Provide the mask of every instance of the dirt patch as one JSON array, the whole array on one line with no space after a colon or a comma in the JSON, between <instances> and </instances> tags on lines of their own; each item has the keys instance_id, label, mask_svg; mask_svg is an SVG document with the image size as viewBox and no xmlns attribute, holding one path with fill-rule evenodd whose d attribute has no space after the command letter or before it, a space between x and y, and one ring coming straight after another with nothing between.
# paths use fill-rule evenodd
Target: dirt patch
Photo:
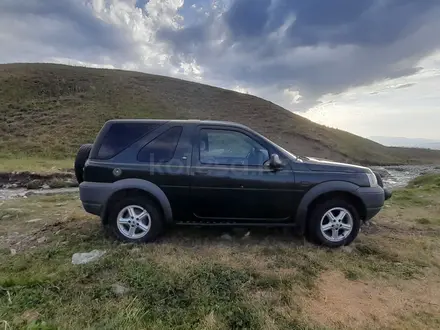
<instances>
[{"instance_id":1,"label":"dirt patch","mask_svg":"<svg viewBox=\"0 0 440 330\"><path fill-rule=\"evenodd\" d=\"M402 281L394 284L353 281L346 279L341 272L331 271L321 275L317 283L318 291L316 296L304 298L304 309L313 322L322 325L331 325L353 328L367 327L373 325L388 326L399 322L400 317L419 311L440 313L440 290L438 277L436 283L428 283L420 280Z\"/></svg>"},{"instance_id":2,"label":"dirt patch","mask_svg":"<svg viewBox=\"0 0 440 330\"><path fill-rule=\"evenodd\" d=\"M31 172L0 172L0 188L8 189L9 188L19 188L38 189L46 187L49 188L53 188L74 187L78 186L75 176L73 172L62 172L56 173L42 174Z\"/></svg>"}]
</instances>

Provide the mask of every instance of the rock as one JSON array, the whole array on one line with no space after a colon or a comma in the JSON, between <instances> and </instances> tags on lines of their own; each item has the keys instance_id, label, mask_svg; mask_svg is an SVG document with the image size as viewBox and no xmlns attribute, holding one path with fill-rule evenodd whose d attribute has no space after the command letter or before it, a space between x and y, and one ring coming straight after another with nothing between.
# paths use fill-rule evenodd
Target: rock
<instances>
[{"instance_id":1,"label":"rock","mask_svg":"<svg viewBox=\"0 0 440 330\"><path fill-rule=\"evenodd\" d=\"M42 187L43 185L43 181L36 179L34 180L32 180L26 184L26 188L29 189L38 189Z\"/></svg>"},{"instance_id":2,"label":"rock","mask_svg":"<svg viewBox=\"0 0 440 330\"><path fill-rule=\"evenodd\" d=\"M24 321L26 323L32 323L38 320L40 316L40 314L35 310L27 310L23 312L23 313L20 317L20 319ZM5 327L6 329L6 326Z\"/></svg>"},{"instance_id":3,"label":"rock","mask_svg":"<svg viewBox=\"0 0 440 330\"><path fill-rule=\"evenodd\" d=\"M390 170L399 171L397 172L402 172L406 171L405 168L401 167L397 167L398 166L394 167L389 167Z\"/></svg>"},{"instance_id":4,"label":"rock","mask_svg":"<svg viewBox=\"0 0 440 330\"><path fill-rule=\"evenodd\" d=\"M248 229L246 228L232 228L232 234L233 232L234 236L243 237L248 231Z\"/></svg>"},{"instance_id":5,"label":"rock","mask_svg":"<svg viewBox=\"0 0 440 330\"><path fill-rule=\"evenodd\" d=\"M354 249L352 246L342 246L341 248L341 252L342 251L346 253L352 253Z\"/></svg>"},{"instance_id":6,"label":"rock","mask_svg":"<svg viewBox=\"0 0 440 330\"><path fill-rule=\"evenodd\" d=\"M129 292L129 288L127 288L122 285L118 283L116 283L111 286L112 288L113 293L115 293L117 295L123 295Z\"/></svg>"},{"instance_id":7,"label":"rock","mask_svg":"<svg viewBox=\"0 0 440 330\"><path fill-rule=\"evenodd\" d=\"M375 167L373 168L372 169L372 170L378 173L379 173L382 178L385 178L390 176L390 174L385 168L381 167Z\"/></svg>"},{"instance_id":8,"label":"rock","mask_svg":"<svg viewBox=\"0 0 440 330\"><path fill-rule=\"evenodd\" d=\"M37 239L37 243L41 244L42 243L43 243L48 239L44 236L42 237L41 237Z\"/></svg>"},{"instance_id":9,"label":"rock","mask_svg":"<svg viewBox=\"0 0 440 330\"><path fill-rule=\"evenodd\" d=\"M102 257L106 252L107 251L97 250L92 250L92 251L85 253L76 253L72 255L72 264L76 265L83 264L84 264L95 261Z\"/></svg>"},{"instance_id":10,"label":"rock","mask_svg":"<svg viewBox=\"0 0 440 330\"><path fill-rule=\"evenodd\" d=\"M42 187L42 189L50 189L50 186L47 184L43 184Z\"/></svg>"},{"instance_id":11,"label":"rock","mask_svg":"<svg viewBox=\"0 0 440 330\"><path fill-rule=\"evenodd\" d=\"M232 236L227 233L225 233L221 235L221 239L230 241L232 240Z\"/></svg>"},{"instance_id":12,"label":"rock","mask_svg":"<svg viewBox=\"0 0 440 330\"><path fill-rule=\"evenodd\" d=\"M16 255L17 251L15 249L11 248L10 251L10 253L12 256Z\"/></svg>"},{"instance_id":13,"label":"rock","mask_svg":"<svg viewBox=\"0 0 440 330\"><path fill-rule=\"evenodd\" d=\"M39 218L35 218L37 219L32 219L25 222L28 223L33 223L38 222L43 220Z\"/></svg>"}]
</instances>

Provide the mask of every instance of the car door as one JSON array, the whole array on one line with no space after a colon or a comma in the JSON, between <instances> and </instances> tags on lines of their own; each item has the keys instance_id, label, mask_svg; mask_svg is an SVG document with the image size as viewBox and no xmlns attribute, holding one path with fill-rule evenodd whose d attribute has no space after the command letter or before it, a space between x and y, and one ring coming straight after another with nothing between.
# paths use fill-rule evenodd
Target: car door
<instances>
[{"instance_id":1,"label":"car door","mask_svg":"<svg viewBox=\"0 0 440 330\"><path fill-rule=\"evenodd\" d=\"M190 183L189 166L192 147L190 141L192 134L190 127L178 125L166 126L153 138L146 143L141 141L141 147L137 155L137 166L135 166L137 173L132 176L146 180L155 184L164 192L170 203L172 210L173 216L178 222L182 219L188 218L191 214L189 207L189 197Z\"/></svg>"},{"instance_id":2,"label":"car door","mask_svg":"<svg viewBox=\"0 0 440 330\"><path fill-rule=\"evenodd\" d=\"M266 165L271 151L262 139L243 129L208 126L200 126L197 131L193 147L190 196L192 213L197 219L208 220L261 221L265 220L278 221L285 221L291 217L293 206L294 175L290 168L287 164L276 172Z\"/></svg>"}]
</instances>

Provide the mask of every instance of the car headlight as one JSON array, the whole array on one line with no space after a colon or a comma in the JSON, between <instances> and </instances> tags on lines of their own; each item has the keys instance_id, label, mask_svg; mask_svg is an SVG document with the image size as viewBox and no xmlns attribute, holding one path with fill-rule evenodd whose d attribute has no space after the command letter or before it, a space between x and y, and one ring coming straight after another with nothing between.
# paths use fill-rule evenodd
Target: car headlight
<instances>
[{"instance_id":1,"label":"car headlight","mask_svg":"<svg viewBox=\"0 0 440 330\"><path fill-rule=\"evenodd\" d=\"M378 186L378 182L376 177L374 173L370 172L372 173L366 173L367 177L369 181L370 187L376 187Z\"/></svg>"}]
</instances>

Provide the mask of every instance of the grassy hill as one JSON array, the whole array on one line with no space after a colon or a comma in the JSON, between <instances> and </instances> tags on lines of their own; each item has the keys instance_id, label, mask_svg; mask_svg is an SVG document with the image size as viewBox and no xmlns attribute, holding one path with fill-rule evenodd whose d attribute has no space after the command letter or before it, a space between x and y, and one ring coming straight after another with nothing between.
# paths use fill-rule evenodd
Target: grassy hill
<instances>
[{"instance_id":1,"label":"grassy hill","mask_svg":"<svg viewBox=\"0 0 440 330\"><path fill-rule=\"evenodd\" d=\"M0 64L0 158L43 157L54 159L73 158L80 144L93 141L96 134L106 120L116 118L162 118L231 120L245 124L265 135L294 153L365 164L440 163L440 151L406 148L391 148L343 131L316 124L261 98L200 84L166 77L127 71L85 68L51 64Z\"/></svg>"}]
</instances>

